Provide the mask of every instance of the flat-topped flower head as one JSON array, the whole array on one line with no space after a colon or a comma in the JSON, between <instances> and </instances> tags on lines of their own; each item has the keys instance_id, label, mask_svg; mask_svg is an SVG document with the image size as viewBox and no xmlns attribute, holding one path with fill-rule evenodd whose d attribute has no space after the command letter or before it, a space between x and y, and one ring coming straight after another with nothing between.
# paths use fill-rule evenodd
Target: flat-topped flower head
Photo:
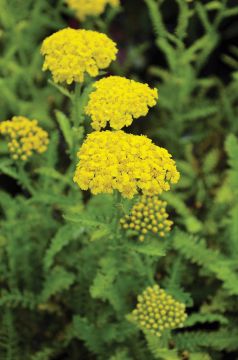
<instances>
[{"instance_id":1,"label":"flat-topped flower head","mask_svg":"<svg viewBox=\"0 0 238 360\"><path fill-rule=\"evenodd\" d=\"M103 131L101 132L95 131L87 137L78 153L79 162L75 173L74 180L82 190L90 190L93 194L106 193L111 193L117 189L124 197L131 198L140 191L146 195L154 195L170 189L170 183L176 183L179 179L179 175L175 163L166 149L154 145L151 140L144 136L139 136L125 133L122 131Z\"/></svg>"},{"instance_id":2,"label":"flat-topped flower head","mask_svg":"<svg viewBox=\"0 0 238 360\"><path fill-rule=\"evenodd\" d=\"M114 7L119 6L120 2L119 0L66 0L67 3L70 8L76 12L76 15L79 20L83 21L89 16L98 16L102 14L105 10L106 6L109 5Z\"/></svg>"},{"instance_id":3,"label":"flat-topped flower head","mask_svg":"<svg viewBox=\"0 0 238 360\"><path fill-rule=\"evenodd\" d=\"M139 241L144 241L147 235L151 234L157 237L165 237L168 232L170 232L173 222L168 219L168 214L166 211L166 207L167 203L161 200L156 196L147 196L143 195L141 198L132 208L129 215L124 216L120 221L121 225L124 229L130 229L134 231L138 236Z\"/></svg>"},{"instance_id":4,"label":"flat-topped flower head","mask_svg":"<svg viewBox=\"0 0 238 360\"><path fill-rule=\"evenodd\" d=\"M146 332L148 331L157 336L161 336L162 332L167 329L174 329L178 328L183 327L183 324L187 317L185 310L185 305L177 301L157 285L153 285L155 286L146 288L142 294L138 296L138 302L135 310L133 310L132 315L134 320L142 330Z\"/></svg>"},{"instance_id":5,"label":"flat-topped flower head","mask_svg":"<svg viewBox=\"0 0 238 360\"><path fill-rule=\"evenodd\" d=\"M8 141L8 148L14 160L21 160L25 161L35 153L40 153L46 152L49 141L48 137L48 133L38 126L37 120L29 120L28 118L21 116L14 116L11 120L7 120L0 123L0 134L6 136Z\"/></svg>"},{"instance_id":6,"label":"flat-topped flower head","mask_svg":"<svg viewBox=\"0 0 238 360\"><path fill-rule=\"evenodd\" d=\"M73 81L83 83L85 74L95 77L99 74L100 69L104 69L108 67L112 61L116 59L117 49L116 44L104 34L95 31L80 29L78 30L70 28L66 28L57 32L46 38L43 42L41 49L41 53L45 56L45 60L43 66L44 71L49 69L52 73L53 79L56 83L65 82L70 85Z\"/></svg>"},{"instance_id":7,"label":"flat-topped flower head","mask_svg":"<svg viewBox=\"0 0 238 360\"><path fill-rule=\"evenodd\" d=\"M133 120L146 115L151 107L155 106L158 98L158 93L157 89L152 89L146 84L141 83L118 76L109 76L111 77L104 78L98 81L94 84L95 91L90 94L90 98L85 110L87 115L91 116L93 129L98 130L105 128L108 121L112 129L119 130L126 126L130 126Z\"/></svg>"}]
</instances>

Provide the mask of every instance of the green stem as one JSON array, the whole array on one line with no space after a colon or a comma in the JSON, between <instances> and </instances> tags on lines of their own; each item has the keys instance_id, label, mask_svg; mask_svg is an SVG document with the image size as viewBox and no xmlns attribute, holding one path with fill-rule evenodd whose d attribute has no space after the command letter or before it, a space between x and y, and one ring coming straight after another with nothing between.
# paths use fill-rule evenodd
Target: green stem
<instances>
[{"instance_id":1,"label":"green stem","mask_svg":"<svg viewBox=\"0 0 238 360\"><path fill-rule=\"evenodd\" d=\"M146 272L149 283L152 287L155 282L155 278L154 280L155 274L155 260L150 256L145 255L144 257L144 261L146 268Z\"/></svg>"},{"instance_id":2,"label":"green stem","mask_svg":"<svg viewBox=\"0 0 238 360\"><path fill-rule=\"evenodd\" d=\"M115 229L115 231L118 235L119 229L119 227L121 215L121 193L120 195L119 191L115 191L114 194L114 202L115 216L113 216L113 222Z\"/></svg>"},{"instance_id":3,"label":"green stem","mask_svg":"<svg viewBox=\"0 0 238 360\"><path fill-rule=\"evenodd\" d=\"M17 162L18 176L18 180L22 187L26 190L32 195L33 195L35 191L31 184L29 179L26 173L24 167L24 165L21 161Z\"/></svg>"},{"instance_id":4,"label":"green stem","mask_svg":"<svg viewBox=\"0 0 238 360\"><path fill-rule=\"evenodd\" d=\"M75 93L73 99L73 103L72 120L76 128L83 124L85 117L85 108L88 102L90 92L92 91L92 82L90 81L87 82L88 79L86 77L86 85L82 92L82 87L80 84L76 84L75 89Z\"/></svg>"},{"instance_id":5,"label":"green stem","mask_svg":"<svg viewBox=\"0 0 238 360\"><path fill-rule=\"evenodd\" d=\"M82 86L80 83L76 83L75 86L75 90L74 95L72 101L73 105L72 114L72 121L75 127L78 127L81 122L82 112L82 111L80 108L80 100L81 96Z\"/></svg>"}]
</instances>

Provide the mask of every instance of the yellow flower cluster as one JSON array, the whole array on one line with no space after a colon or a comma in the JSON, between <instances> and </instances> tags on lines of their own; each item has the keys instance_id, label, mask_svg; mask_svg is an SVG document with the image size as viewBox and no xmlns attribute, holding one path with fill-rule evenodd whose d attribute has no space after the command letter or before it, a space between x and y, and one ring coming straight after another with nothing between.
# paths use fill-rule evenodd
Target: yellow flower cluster
<instances>
[{"instance_id":1,"label":"yellow flower cluster","mask_svg":"<svg viewBox=\"0 0 238 360\"><path fill-rule=\"evenodd\" d=\"M8 144L8 148L14 160L18 160L19 159L25 161L34 154L32 152L42 153L46 151L49 141L48 137L48 133L38 126L38 122L35 120L30 120L22 116L14 116L11 120L3 121L0 125L0 134L5 135L9 139Z\"/></svg>"},{"instance_id":2,"label":"yellow flower cluster","mask_svg":"<svg viewBox=\"0 0 238 360\"><path fill-rule=\"evenodd\" d=\"M98 16L102 14L108 4L112 6L119 6L120 3L119 0L67 0L67 3L69 7L75 11L77 16L79 20L84 21L87 16Z\"/></svg>"},{"instance_id":3,"label":"yellow flower cluster","mask_svg":"<svg viewBox=\"0 0 238 360\"><path fill-rule=\"evenodd\" d=\"M170 183L176 183L179 178L179 174L176 168L175 163L166 149L154 145L151 140L144 136L138 136L124 133L123 131L106 131L100 132L96 131L88 135L78 154L79 162L75 173L74 180L82 190L86 190L90 189L93 194L104 193L112 193L114 189L120 191L124 197L131 198L137 193L139 188L145 195L154 195L170 189Z\"/></svg>"},{"instance_id":4,"label":"yellow flower cluster","mask_svg":"<svg viewBox=\"0 0 238 360\"><path fill-rule=\"evenodd\" d=\"M66 28L55 33L45 39L41 48L41 52L45 57L43 68L44 71L48 69L52 72L54 82L65 82L70 85L73 81L83 83L85 74L86 73L93 77L98 75L100 69L105 69L110 65L111 61L116 59L117 49L115 43L104 34L94 31L81 29L81 30Z\"/></svg>"},{"instance_id":5,"label":"yellow flower cluster","mask_svg":"<svg viewBox=\"0 0 238 360\"><path fill-rule=\"evenodd\" d=\"M85 110L87 115L91 116L93 129L98 130L105 128L108 121L113 129L119 130L125 126L130 126L134 118L139 118L140 116L144 116L148 113L149 107L156 105L156 101L158 98L158 94L157 89L150 89L148 85L144 84L118 76L109 76L111 77L104 78L98 81L94 85L95 91L91 93L89 102Z\"/></svg>"},{"instance_id":6,"label":"yellow flower cluster","mask_svg":"<svg viewBox=\"0 0 238 360\"><path fill-rule=\"evenodd\" d=\"M167 202L159 200L157 196L147 196L143 195L138 203L134 205L129 215L127 215L120 220L121 225L125 229L131 229L136 232L139 236L139 241L144 241L146 234L150 233L150 232L160 237L164 237L171 229L173 222L168 219L168 215L166 211Z\"/></svg>"},{"instance_id":7,"label":"yellow flower cluster","mask_svg":"<svg viewBox=\"0 0 238 360\"><path fill-rule=\"evenodd\" d=\"M153 285L155 286L146 288L144 292L138 297L138 302L136 308L132 313L134 319L142 330L151 332L157 336L161 336L162 332L167 329L173 329L178 328L183 326L183 324L187 317L185 310L185 305L176 301L173 297L169 295L162 289L157 285Z\"/></svg>"}]
</instances>

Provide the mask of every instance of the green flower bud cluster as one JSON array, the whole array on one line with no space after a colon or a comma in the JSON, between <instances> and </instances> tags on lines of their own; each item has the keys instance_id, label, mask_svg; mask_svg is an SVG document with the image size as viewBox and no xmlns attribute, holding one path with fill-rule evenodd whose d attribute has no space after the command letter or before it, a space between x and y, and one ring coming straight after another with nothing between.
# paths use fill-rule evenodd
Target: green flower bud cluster
<instances>
[{"instance_id":1,"label":"green flower bud cluster","mask_svg":"<svg viewBox=\"0 0 238 360\"><path fill-rule=\"evenodd\" d=\"M166 208L167 202L159 200L157 196L147 196L143 195L139 202L134 205L131 211L130 215L127 215L120 220L121 226L125 229L130 229L136 232L139 236L139 241L144 241L147 233L152 233L160 237L165 237L166 233L170 232L173 222L168 219L168 213L166 212Z\"/></svg>"},{"instance_id":2,"label":"green flower bud cluster","mask_svg":"<svg viewBox=\"0 0 238 360\"><path fill-rule=\"evenodd\" d=\"M166 293L165 290L161 289L157 284L152 287L147 287L142 294L138 296L138 302L136 308L132 313L133 318L142 330L151 332L157 336L161 336L162 332L167 329L173 329L182 327L187 315L185 311L185 305L177 301L171 296Z\"/></svg>"}]
</instances>

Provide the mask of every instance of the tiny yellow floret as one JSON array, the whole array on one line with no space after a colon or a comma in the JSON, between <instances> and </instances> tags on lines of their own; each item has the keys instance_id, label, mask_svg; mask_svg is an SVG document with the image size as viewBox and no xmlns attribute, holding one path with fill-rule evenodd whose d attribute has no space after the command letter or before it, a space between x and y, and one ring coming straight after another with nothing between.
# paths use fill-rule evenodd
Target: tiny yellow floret
<instances>
[{"instance_id":1,"label":"tiny yellow floret","mask_svg":"<svg viewBox=\"0 0 238 360\"><path fill-rule=\"evenodd\" d=\"M110 5L114 7L119 6L120 2L119 0L66 0L67 3L70 8L76 12L76 15L79 20L83 21L89 16L98 16L102 14L104 12L107 5Z\"/></svg>"},{"instance_id":2,"label":"tiny yellow floret","mask_svg":"<svg viewBox=\"0 0 238 360\"><path fill-rule=\"evenodd\" d=\"M79 162L75 173L74 180L82 190L91 190L92 194L107 193L111 193L117 189L124 197L131 198L140 191L146 195L152 195L159 194L170 189L170 183L177 183L179 176L175 163L166 149L154 145L151 140L144 136L139 136L125 133L122 131L103 131L101 132L95 131L87 137L78 153Z\"/></svg>"},{"instance_id":3,"label":"tiny yellow floret","mask_svg":"<svg viewBox=\"0 0 238 360\"><path fill-rule=\"evenodd\" d=\"M177 301L157 285L153 285L155 286L146 288L142 294L138 296L138 302L135 310L132 311L132 316L134 320L142 330L146 332L149 331L153 334L157 336L161 336L161 333L166 329L173 329L183 327L183 324L187 317L185 310L185 305Z\"/></svg>"},{"instance_id":4,"label":"tiny yellow floret","mask_svg":"<svg viewBox=\"0 0 238 360\"><path fill-rule=\"evenodd\" d=\"M81 83L84 81L85 74L88 74L92 77L96 77L99 73L100 69L104 69L108 67L112 61L116 59L117 49L116 44L109 38L105 34L90 30L66 28L57 32L46 38L43 42L41 49L41 53L45 56L45 60L43 66L44 71L49 69L52 73L53 79L56 83L65 82L70 85L73 81Z\"/></svg>"},{"instance_id":5,"label":"tiny yellow floret","mask_svg":"<svg viewBox=\"0 0 238 360\"><path fill-rule=\"evenodd\" d=\"M139 241L144 241L145 239L144 235L148 233L153 234L157 237L165 237L166 234L170 232L173 222L168 219L168 215L165 209L167 204L166 202L161 200L156 196L147 196L143 195L140 199L132 208L129 215L124 216L120 221L121 226L125 229L132 228L137 233ZM148 219L148 213L151 212L151 215ZM153 214L153 220L151 218Z\"/></svg>"},{"instance_id":6,"label":"tiny yellow floret","mask_svg":"<svg viewBox=\"0 0 238 360\"><path fill-rule=\"evenodd\" d=\"M98 130L105 128L108 121L112 129L119 130L126 126L130 126L133 120L146 115L151 107L155 106L158 98L158 93L157 89L152 89L146 84L141 83L118 76L109 76L94 83L95 90L90 94L90 98L85 110L87 115L91 116L93 129Z\"/></svg>"},{"instance_id":7,"label":"tiny yellow floret","mask_svg":"<svg viewBox=\"0 0 238 360\"><path fill-rule=\"evenodd\" d=\"M33 152L40 153L46 152L49 141L48 137L48 133L38 126L37 120L29 120L28 118L21 116L14 116L11 120L7 120L0 123L0 134L6 136L8 141L8 148L14 160L20 160L25 161L35 153Z\"/></svg>"}]
</instances>

